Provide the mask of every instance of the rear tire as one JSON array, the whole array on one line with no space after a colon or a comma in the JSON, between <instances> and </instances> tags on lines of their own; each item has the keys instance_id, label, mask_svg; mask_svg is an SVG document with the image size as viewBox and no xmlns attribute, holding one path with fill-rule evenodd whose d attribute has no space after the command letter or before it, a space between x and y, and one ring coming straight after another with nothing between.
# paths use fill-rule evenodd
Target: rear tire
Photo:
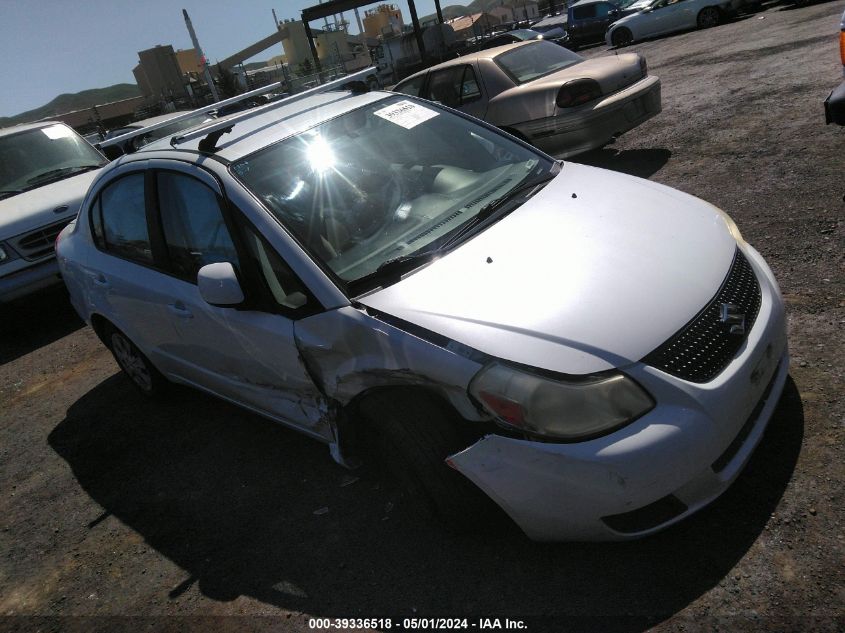
<instances>
[{"instance_id":1,"label":"rear tire","mask_svg":"<svg viewBox=\"0 0 845 633\"><path fill-rule=\"evenodd\" d=\"M614 31L611 40L613 44L616 48L622 48L628 46L633 42L633 37L632 33L628 28L620 27Z\"/></svg>"},{"instance_id":2,"label":"rear tire","mask_svg":"<svg viewBox=\"0 0 845 633\"><path fill-rule=\"evenodd\" d=\"M720 15L719 10L715 7L706 7L700 11L697 18L697 25L699 29L704 29L713 27L718 25L720 21Z\"/></svg>"},{"instance_id":3,"label":"rear tire","mask_svg":"<svg viewBox=\"0 0 845 633\"><path fill-rule=\"evenodd\" d=\"M130 380L135 388L143 395L151 398L163 394L166 390L168 383L164 376L159 372L139 349L123 332L112 326L108 326L105 333L104 339L120 368Z\"/></svg>"},{"instance_id":4,"label":"rear tire","mask_svg":"<svg viewBox=\"0 0 845 633\"><path fill-rule=\"evenodd\" d=\"M418 511L435 517L448 529L455 532L465 532L481 527L483 518L489 517L493 504L471 481L445 463L445 458L471 445L472 438L462 437L460 424L467 424L448 407L427 393L410 389L378 391L366 397L357 407L361 416L363 449L377 461L386 475L399 484L401 491Z\"/></svg>"}]
</instances>

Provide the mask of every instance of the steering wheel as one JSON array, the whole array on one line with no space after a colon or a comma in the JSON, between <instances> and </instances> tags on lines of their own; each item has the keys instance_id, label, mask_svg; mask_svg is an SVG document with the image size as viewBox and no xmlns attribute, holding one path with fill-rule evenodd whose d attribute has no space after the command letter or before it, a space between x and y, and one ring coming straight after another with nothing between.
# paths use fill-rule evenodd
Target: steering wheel
<instances>
[{"instance_id":1,"label":"steering wheel","mask_svg":"<svg viewBox=\"0 0 845 633\"><path fill-rule=\"evenodd\" d=\"M403 202L404 187L400 176L387 166L383 169L376 170L357 165L342 169L338 175L350 183L350 202L348 212L339 217L336 213L333 218L344 223L352 241L362 241L371 237L384 227L394 221L396 211Z\"/></svg>"}]
</instances>

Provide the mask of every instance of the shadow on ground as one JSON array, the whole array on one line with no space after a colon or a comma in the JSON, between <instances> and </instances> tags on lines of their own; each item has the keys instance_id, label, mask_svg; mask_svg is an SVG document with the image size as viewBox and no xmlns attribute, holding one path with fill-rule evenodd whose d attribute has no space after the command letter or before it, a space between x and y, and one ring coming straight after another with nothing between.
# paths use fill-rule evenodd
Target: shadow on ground
<instances>
[{"instance_id":1,"label":"shadow on ground","mask_svg":"<svg viewBox=\"0 0 845 633\"><path fill-rule=\"evenodd\" d=\"M135 395L127 380L118 375L107 379L75 403L49 437L49 445L69 464L80 484L97 504L142 536L153 547L185 571L185 580L179 586L160 586L161 598L175 600L195 583L206 597L224 602L243 594L275 606L316 615L352 617L433 615L578 617L596 614L645 617L652 624L673 615L718 583L741 559L761 533L791 477L801 447L804 425L801 398L790 378L765 437L738 482L712 506L673 529L643 541L619 544L535 544L508 526L469 538L450 535L428 523L406 518L389 509L390 493L366 477L342 487L349 473L333 463L323 445L203 395L185 390L165 402L150 402ZM84 517L89 530L104 529L96 517ZM156 582L148 574L137 580Z\"/></svg>"},{"instance_id":2,"label":"shadow on ground","mask_svg":"<svg viewBox=\"0 0 845 633\"><path fill-rule=\"evenodd\" d=\"M642 149L618 150L610 146L581 154L571 160L575 162L616 171L643 178L648 178L660 170L669 160L671 153L668 149Z\"/></svg>"},{"instance_id":3,"label":"shadow on ground","mask_svg":"<svg viewBox=\"0 0 845 633\"><path fill-rule=\"evenodd\" d=\"M60 339L85 325L76 313L70 302L67 291L64 286L55 286L6 304L0 304L0 364L4 364Z\"/></svg>"}]
</instances>

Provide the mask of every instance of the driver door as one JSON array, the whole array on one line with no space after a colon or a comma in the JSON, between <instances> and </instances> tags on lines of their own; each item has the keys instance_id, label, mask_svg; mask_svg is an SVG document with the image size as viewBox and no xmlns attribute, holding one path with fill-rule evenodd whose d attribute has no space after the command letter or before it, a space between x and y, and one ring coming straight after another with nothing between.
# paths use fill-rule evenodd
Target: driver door
<instances>
[{"instance_id":1,"label":"driver door","mask_svg":"<svg viewBox=\"0 0 845 633\"><path fill-rule=\"evenodd\" d=\"M326 402L306 371L299 355L294 336L294 320L317 310L316 302L257 231L226 209L218 183L212 176L194 167L155 161L158 165L155 175L162 234L168 251L173 282L173 295L168 303L171 320L178 333L174 354L178 363L177 378L318 437L331 440L330 430L325 422ZM197 286L197 272L205 264L229 261L238 273L249 307L217 307L204 302Z\"/></svg>"}]
</instances>

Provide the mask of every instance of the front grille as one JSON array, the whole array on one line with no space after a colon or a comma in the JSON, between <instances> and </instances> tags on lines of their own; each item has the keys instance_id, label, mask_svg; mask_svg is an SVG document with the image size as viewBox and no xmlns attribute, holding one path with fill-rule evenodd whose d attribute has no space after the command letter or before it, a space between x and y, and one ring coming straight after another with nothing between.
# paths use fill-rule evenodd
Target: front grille
<instances>
[{"instance_id":1,"label":"front grille","mask_svg":"<svg viewBox=\"0 0 845 633\"><path fill-rule=\"evenodd\" d=\"M708 382L718 375L736 355L754 324L761 304L761 293L759 283L749 263L738 248L731 269L716 296L697 316L666 342L644 358L643 362L672 375L691 382L700 383ZM737 312L745 316L744 334L731 333L731 327L722 321L722 304L733 304Z\"/></svg>"},{"instance_id":2,"label":"front grille","mask_svg":"<svg viewBox=\"0 0 845 633\"><path fill-rule=\"evenodd\" d=\"M29 261L37 260L52 254L55 246L55 241L62 229L69 224L72 218L68 218L59 222L25 234L16 237L11 240L12 247L25 259Z\"/></svg>"}]
</instances>

